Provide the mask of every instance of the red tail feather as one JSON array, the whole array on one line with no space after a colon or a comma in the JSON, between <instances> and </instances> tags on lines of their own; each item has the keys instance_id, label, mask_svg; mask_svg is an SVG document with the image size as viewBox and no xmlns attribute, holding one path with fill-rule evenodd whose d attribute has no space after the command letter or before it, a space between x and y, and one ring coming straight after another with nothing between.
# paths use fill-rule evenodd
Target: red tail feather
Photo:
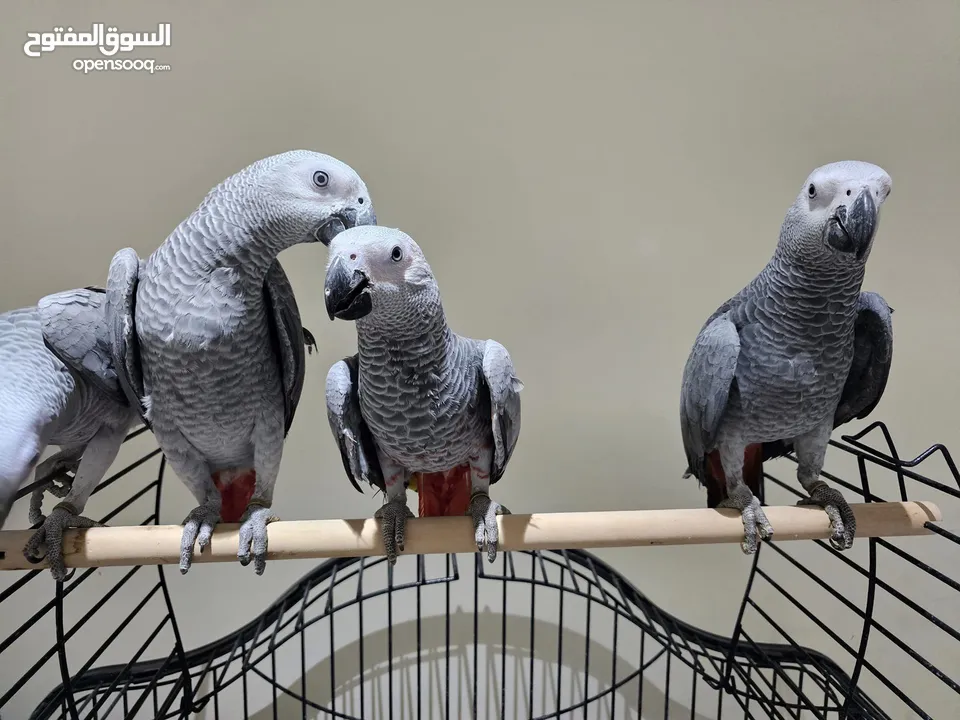
<instances>
[{"instance_id":1,"label":"red tail feather","mask_svg":"<svg viewBox=\"0 0 960 720\"><path fill-rule=\"evenodd\" d=\"M707 455L704 483L707 488L707 504L709 508L716 508L720 502L727 498L727 489L726 480L718 452L714 451ZM754 495L759 497L763 475L763 459L762 444L752 444L747 447L744 454L743 479Z\"/></svg>"},{"instance_id":2,"label":"red tail feather","mask_svg":"<svg viewBox=\"0 0 960 720\"><path fill-rule=\"evenodd\" d=\"M221 521L225 523L239 523L254 493L256 481L255 471L251 468L241 470L225 470L214 472L212 478L215 485L220 492L222 500L221 515Z\"/></svg>"},{"instance_id":3,"label":"red tail feather","mask_svg":"<svg viewBox=\"0 0 960 720\"><path fill-rule=\"evenodd\" d=\"M419 517L464 515L469 509L472 488L469 463L448 471L432 473L418 473L417 488L419 500Z\"/></svg>"}]
</instances>

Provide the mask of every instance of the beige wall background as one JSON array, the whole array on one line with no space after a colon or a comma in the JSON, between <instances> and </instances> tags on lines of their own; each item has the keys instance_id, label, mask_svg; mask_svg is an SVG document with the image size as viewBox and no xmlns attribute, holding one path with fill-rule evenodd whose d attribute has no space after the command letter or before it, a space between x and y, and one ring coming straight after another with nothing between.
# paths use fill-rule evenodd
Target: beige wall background
<instances>
[{"instance_id":1,"label":"beige wall background","mask_svg":"<svg viewBox=\"0 0 960 720\"><path fill-rule=\"evenodd\" d=\"M146 257L218 181L260 157L300 146L329 153L352 165L367 180L381 224L403 228L422 245L437 275L451 324L461 334L499 339L510 350L524 384L522 440L496 497L516 512L703 506L706 497L692 480L681 480L684 462L678 430L678 392L683 363L703 319L761 269L772 251L784 213L812 168L842 158L881 164L895 180L865 281L896 308L896 358L887 391L874 416L888 423L906 455L939 441L959 447L957 357L960 352L960 250L956 229L960 174L960 5L953 0L901 3L861 0L844 3L693 2L281 3L72 3L61 1L4 5L0 209L6 227L0 274L0 307L12 310L60 289L104 282L112 253L129 244ZM303 245L281 256L321 352L310 357L302 407L287 443L274 507L284 519L369 517L379 500L356 493L346 480L325 419L322 393L327 368L355 346L353 326L328 322L321 302L325 249ZM749 563L735 546L611 551L603 553L650 597L688 621L725 634L731 629ZM253 617L312 564L273 562L262 579L238 565L205 566L169 579L187 644L196 647ZM93 21L141 32L171 22L172 47L133 53L171 66L167 73L75 72L71 61L96 54L64 48L38 59L24 56L25 33ZM161 522L179 522L194 503L183 485L169 482ZM50 585L37 583L38 597L49 597Z\"/></svg>"}]
</instances>

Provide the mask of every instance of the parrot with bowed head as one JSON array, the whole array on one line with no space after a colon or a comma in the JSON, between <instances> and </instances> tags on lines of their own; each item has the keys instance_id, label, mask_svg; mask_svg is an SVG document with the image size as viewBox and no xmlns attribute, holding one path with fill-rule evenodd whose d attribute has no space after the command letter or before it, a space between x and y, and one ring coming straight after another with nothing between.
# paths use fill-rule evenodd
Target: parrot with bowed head
<instances>
[{"instance_id":1,"label":"parrot with bowed head","mask_svg":"<svg viewBox=\"0 0 960 720\"><path fill-rule=\"evenodd\" d=\"M742 551L756 553L759 538L771 538L773 530L758 501L765 461L795 451L798 462L797 478L808 496L797 504L823 507L831 521L830 545L839 550L851 548L856 530L854 514L842 494L819 479L832 429L857 418L865 418L880 401L889 375L893 351L892 310L879 294L860 291L878 225L880 208L891 192L892 180L882 168L865 162L843 161L822 166L811 173L784 219L778 244L769 263L745 288L718 308L702 327L684 368L680 404L681 430L688 467L684 477L694 476L708 489L708 506L735 508L741 512L745 533Z\"/></svg>"},{"instance_id":2,"label":"parrot with bowed head","mask_svg":"<svg viewBox=\"0 0 960 720\"><path fill-rule=\"evenodd\" d=\"M519 394L523 387L505 347L492 340L475 340L456 335L447 325L436 280L419 246L405 232L381 227L359 227L343 232L331 243L325 286L325 302L329 317L357 322L358 353L331 366L326 383L327 416L349 479L359 491L362 480L384 491L386 502L374 515L379 519L388 561L393 565L403 548L406 519L413 516L406 503L406 489L411 479L418 478L421 514L468 514L472 517L478 551L485 552L492 563L500 545L496 516L510 511L489 498L489 486L501 478L518 441L521 419ZM460 491L466 477L469 495Z\"/></svg>"},{"instance_id":3,"label":"parrot with bowed head","mask_svg":"<svg viewBox=\"0 0 960 720\"><path fill-rule=\"evenodd\" d=\"M81 515L87 500L116 457L128 431L140 421L137 413L129 404L119 384L112 361L105 318L103 290L93 287L62 292L42 298L36 306L0 314L0 523L2 527L19 487L36 467L36 479L45 484L68 471L76 474L71 485L53 493L65 497L45 519L39 512L39 505L31 510L30 523L44 522L24 547L25 558L35 562L42 560L41 546L45 546L51 573L58 582L67 578L62 555L62 535L67 528L88 528L98 524ZM50 444L60 446L62 450L37 466L38 458Z\"/></svg>"},{"instance_id":4,"label":"parrot with bowed head","mask_svg":"<svg viewBox=\"0 0 960 720\"><path fill-rule=\"evenodd\" d=\"M336 158L301 149L261 159L220 183L147 260L141 261L130 247L113 258L108 279L108 316L113 334L113 349L123 387L153 431L171 467L200 503L183 522L180 569L185 574L191 566L195 542L203 552L218 521L241 523L238 558L243 566L253 558L256 575L265 572L268 523L276 519L270 512L285 439L293 421L303 386L305 357L303 331L294 294L277 257L281 251L299 243L318 241L326 245L343 229L377 222L367 188L354 170Z\"/></svg>"}]
</instances>

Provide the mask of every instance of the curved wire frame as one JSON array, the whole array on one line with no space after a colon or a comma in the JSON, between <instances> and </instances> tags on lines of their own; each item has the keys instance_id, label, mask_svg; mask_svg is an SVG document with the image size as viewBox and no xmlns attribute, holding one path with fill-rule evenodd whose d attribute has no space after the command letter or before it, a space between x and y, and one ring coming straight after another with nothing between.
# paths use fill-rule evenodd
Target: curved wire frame
<instances>
[{"instance_id":1,"label":"curved wire frame","mask_svg":"<svg viewBox=\"0 0 960 720\"><path fill-rule=\"evenodd\" d=\"M272 702L273 717L444 717L555 718L602 713L610 717L653 717L840 718L945 717L960 699L960 684L943 668L960 654L960 632L929 607L955 608L960 585L935 559L955 557L960 536L930 522L933 539L858 539L854 550L839 554L825 542L765 544L754 557L732 634L728 638L696 628L662 609L609 565L587 551L504 552L493 566L474 554L471 572L461 575L462 556L403 556L393 569L381 558L341 558L320 563L248 624L210 644L185 650L161 566L155 583L143 579L120 613L113 601L143 568L115 568L118 578L87 593L91 608L80 615L81 586L96 570L88 570L56 585L55 596L0 643L4 663L25 634L52 619L56 640L0 699L0 711L55 658L61 684L45 695L30 718L185 718L204 711L207 718L247 717ZM868 502L916 496L945 504L960 499L960 473L946 448L937 444L911 460L902 460L885 425L876 422L855 435L831 442L830 460L855 466L859 483L824 471L824 480ZM153 499L153 510L143 522L157 524L164 466L161 456L156 478L103 518L105 522L141 498ZM764 495L801 496L795 485L767 473ZM0 593L0 604L8 601L42 571L29 571ZM114 613L95 643L81 635L103 613ZM102 483L97 492L160 454L156 449ZM891 628L919 617L923 629L905 641ZM840 574L859 579L857 598L835 589ZM933 480L917 470L940 459L947 481ZM146 638L131 656L131 635ZM106 665L104 658L120 653L119 661ZM18 497L38 491L30 485ZM154 660L141 659L152 648Z\"/></svg>"}]
</instances>

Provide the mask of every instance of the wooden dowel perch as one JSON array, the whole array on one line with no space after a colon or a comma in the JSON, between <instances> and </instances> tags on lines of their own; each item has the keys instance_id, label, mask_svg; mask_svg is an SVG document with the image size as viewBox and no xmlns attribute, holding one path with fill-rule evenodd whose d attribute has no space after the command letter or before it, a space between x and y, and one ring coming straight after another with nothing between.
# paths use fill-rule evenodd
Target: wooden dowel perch
<instances>
[{"instance_id":1,"label":"wooden dowel perch","mask_svg":"<svg viewBox=\"0 0 960 720\"><path fill-rule=\"evenodd\" d=\"M691 509L549 513L499 517L501 550L576 549L670 545L739 543L744 533L740 516L735 510ZM110 527L66 531L63 542L66 566L79 568L117 566L178 564L182 528L177 525ZM369 519L349 520L279 521L268 525L269 560L384 555L378 520ZM857 521L857 538L929 535L924 523L943 520L938 506L929 502L852 504ZM476 551L471 520L466 517L413 518L407 522L405 554L431 554ZM829 520L820 508L789 506L765 507L776 541L822 539L829 537ZM238 524L217 526L209 550L194 555L194 562L237 562ZM21 552L32 532L28 531L0 531L0 570L22 570L46 567L29 563Z\"/></svg>"}]
</instances>

